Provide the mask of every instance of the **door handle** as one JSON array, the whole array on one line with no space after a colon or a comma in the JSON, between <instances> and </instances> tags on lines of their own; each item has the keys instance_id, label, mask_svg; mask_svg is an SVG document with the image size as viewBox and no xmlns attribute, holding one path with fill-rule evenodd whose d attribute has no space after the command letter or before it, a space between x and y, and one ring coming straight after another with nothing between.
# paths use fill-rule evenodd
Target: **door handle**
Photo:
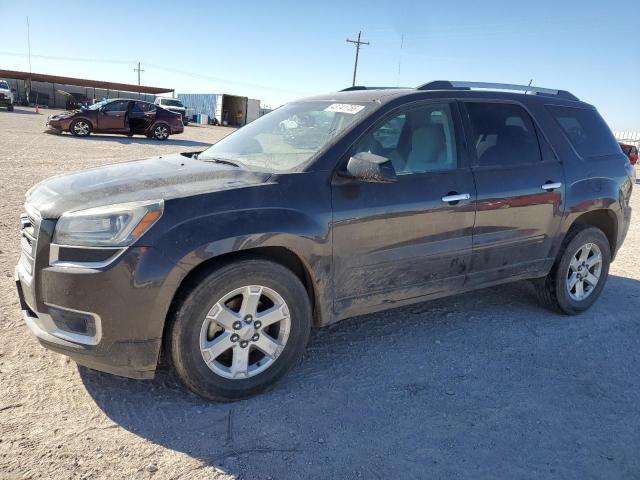
<instances>
[{"instance_id":1,"label":"door handle","mask_svg":"<svg viewBox=\"0 0 640 480\"><path fill-rule=\"evenodd\" d=\"M471 198L470 194L466 193L462 193L464 194L455 194L447 195L442 197L442 201L446 203L458 202L464 200L468 200Z\"/></svg>"},{"instance_id":2,"label":"door handle","mask_svg":"<svg viewBox=\"0 0 640 480\"><path fill-rule=\"evenodd\" d=\"M547 183L543 184L541 188L546 191L552 191L556 189L559 189L562 185L562 183L558 182L549 182Z\"/></svg>"}]
</instances>

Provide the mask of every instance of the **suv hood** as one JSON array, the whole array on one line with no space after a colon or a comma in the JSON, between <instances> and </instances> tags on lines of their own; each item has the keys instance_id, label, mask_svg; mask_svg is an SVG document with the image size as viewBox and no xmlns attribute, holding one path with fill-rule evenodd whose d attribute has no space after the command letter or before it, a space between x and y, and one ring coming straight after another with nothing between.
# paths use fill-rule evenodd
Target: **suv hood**
<instances>
[{"instance_id":1,"label":"suv hood","mask_svg":"<svg viewBox=\"0 0 640 480\"><path fill-rule=\"evenodd\" d=\"M247 187L265 183L272 174L249 171L228 165L199 161L183 155L176 154L168 156L153 157L148 159L104 166L49 178L38 184L28 191L26 197L27 204L37 210L43 218L56 219L66 212L119 203L161 199L166 200L223 190Z\"/></svg>"}]
</instances>

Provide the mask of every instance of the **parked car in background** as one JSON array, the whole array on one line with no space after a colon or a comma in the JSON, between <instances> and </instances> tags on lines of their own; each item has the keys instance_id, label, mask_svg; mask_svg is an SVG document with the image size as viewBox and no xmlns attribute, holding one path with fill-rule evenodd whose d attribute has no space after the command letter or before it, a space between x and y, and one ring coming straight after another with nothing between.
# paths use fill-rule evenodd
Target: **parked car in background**
<instances>
[{"instance_id":1,"label":"parked car in background","mask_svg":"<svg viewBox=\"0 0 640 480\"><path fill-rule=\"evenodd\" d=\"M183 124L186 126L189 122L189 116L187 110L184 106L181 101L177 99L161 97L157 97L155 100L155 104L175 113L179 113L182 117Z\"/></svg>"},{"instance_id":2,"label":"parked car in background","mask_svg":"<svg viewBox=\"0 0 640 480\"><path fill-rule=\"evenodd\" d=\"M9 85L5 80L0 80L0 107L7 108L8 111L13 111L14 97Z\"/></svg>"},{"instance_id":3,"label":"parked car in background","mask_svg":"<svg viewBox=\"0 0 640 480\"><path fill-rule=\"evenodd\" d=\"M135 378L152 378L160 358L167 360L187 388L209 399L229 401L253 395L277 381L302 357L312 326L324 326L354 316L520 280L532 280L543 304L558 312L575 316L593 306L604 288L610 266L626 236L631 218L632 168L598 110L565 91L525 86L439 81L411 89L350 89L291 102L239 129L199 154L177 154L95 168L45 180L28 191L22 220L21 257L16 268L17 290L26 323L43 345L91 368ZM396 329L403 330L403 318L395 318Z\"/></svg>"},{"instance_id":4,"label":"parked car in background","mask_svg":"<svg viewBox=\"0 0 640 480\"><path fill-rule=\"evenodd\" d=\"M638 149L635 145L631 145L619 142L619 144L623 151L628 157L631 164L635 166L638 160Z\"/></svg>"},{"instance_id":5,"label":"parked car in background","mask_svg":"<svg viewBox=\"0 0 640 480\"><path fill-rule=\"evenodd\" d=\"M93 133L139 134L159 140L166 140L170 135L182 133L184 129L180 114L175 113L148 102L128 99L107 99L78 110L50 116L47 121L46 126L49 131L59 133L67 131L76 136L85 137Z\"/></svg>"}]
</instances>

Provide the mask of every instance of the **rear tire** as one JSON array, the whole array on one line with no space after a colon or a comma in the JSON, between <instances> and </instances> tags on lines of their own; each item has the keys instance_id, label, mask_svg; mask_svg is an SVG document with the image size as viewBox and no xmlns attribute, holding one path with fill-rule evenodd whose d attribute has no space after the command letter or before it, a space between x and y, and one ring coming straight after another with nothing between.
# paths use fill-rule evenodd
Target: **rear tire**
<instances>
[{"instance_id":1,"label":"rear tire","mask_svg":"<svg viewBox=\"0 0 640 480\"><path fill-rule=\"evenodd\" d=\"M159 141L163 141L170 137L170 129L168 125L163 123L159 123L153 127L152 133L152 137Z\"/></svg>"},{"instance_id":2,"label":"rear tire","mask_svg":"<svg viewBox=\"0 0 640 480\"><path fill-rule=\"evenodd\" d=\"M193 392L209 400L226 402L246 398L266 389L279 379L301 359L308 340L311 326L311 309L306 290L298 278L287 268L266 260L255 258L227 264L195 280L182 296L170 320L167 342L169 361L183 384Z\"/></svg>"},{"instance_id":3,"label":"rear tire","mask_svg":"<svg viewBox=\"0 0 640 480\"><path fill-rule=\"evenodd\" d=\"M542 304L555 311L569 315L574 315L584 312L593 305L601 293L607 280L611 258L611 252L609 242L604 233L598 228L586 225L573 227L565 238L560 254L550 272L546 277L534 281L539 298Z\"/></svg>"}]
</instances>

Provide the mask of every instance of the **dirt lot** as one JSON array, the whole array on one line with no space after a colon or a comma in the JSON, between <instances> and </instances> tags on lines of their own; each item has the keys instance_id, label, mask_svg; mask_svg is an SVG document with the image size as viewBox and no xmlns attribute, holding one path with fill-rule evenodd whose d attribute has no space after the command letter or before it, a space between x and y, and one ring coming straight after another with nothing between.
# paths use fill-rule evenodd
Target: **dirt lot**
<instances>
[{"instance_id":1,"label":"dirt lot","mask_svg":"<svg viewBox=\"0 0 640 480\"><path fill-rule=\"evenodd\" d=\"M260 478L640 478L640 229L637 218L619 255L601 299L588 314L571 318L552 314L537 305L527 282L353 319L314 333L303 363L270 393L230 405L209 404L183 390L169 374L161 372L153 381L133 381L90 371L40 347L22 323L12 273L19 254L18 219L27 189L37 181L60 172L163 153L200 149L231 131L224 128L188 126L183 134L161 143L141 138L95 136L85 139L42 134L45 117L25 108L11 113L0 110L0 164L2 183L0 204L0 478ZM640 211L640 184L632 198L636 211Z\"/></svg>"}]
</instances>

